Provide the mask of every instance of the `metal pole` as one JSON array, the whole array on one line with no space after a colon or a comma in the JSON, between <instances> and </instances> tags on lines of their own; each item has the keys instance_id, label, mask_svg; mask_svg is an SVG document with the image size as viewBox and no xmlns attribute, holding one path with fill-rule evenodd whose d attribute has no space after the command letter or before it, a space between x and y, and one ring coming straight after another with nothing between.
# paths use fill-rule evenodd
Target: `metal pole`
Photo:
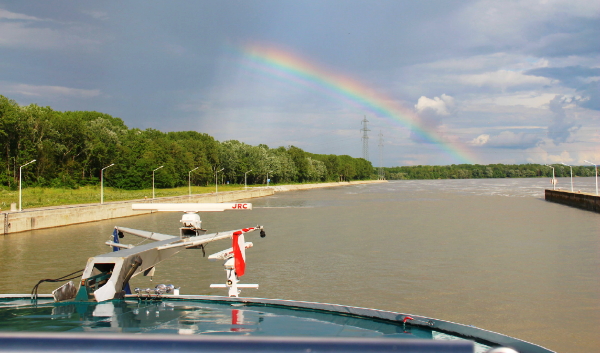
<instances>
[{"instance_id":1,"label":"metal pole","mask_svg":"<svg viewBox=\"0 0 600 353\"><path fill-rule=\"evenodd\" d=\"M549 165L545 165L548 167L552 168L553 172L552 182L553 186L553 190L555 190L556 179L555 178L554 167L553 167Z\"/></svg>"},{"instance_id":2,"label":"metal pole","mask_svg":"<svg viewBox=\"0 0 600 353\"><path fill-rule=\"evenodd\" d=\"M598 195L598 178L597 165L594 163L590 162L586 160L584 161L595 166L596 182L596 195Z\"/></svg>"},{"instance_id":3,"label":"metal pole","mask_svg":"<svg viewBox=\"0 0 600 353\"><path fill-rule=\"evenodd\" d=\"M20 165L19 180L19 211L22 211L22 185L22 168L36 161L36 159L35 159L31 161L21 166Z\"/></svg>"},{"instance_id":4,"label":"metal pole","mask_svg":"<svg viewBox=\"0 0 600 353\"><path fill-rule=\"evenodd\" d=\"M114 164L114 163L110 165L101 169L101 204L105 203L103 201L103 171L108 168L115 165Z\"/></svg>"},{"instance_id":5,"label":"metal pole","mask_svg":"<svg viewBox=\"0 0 600 353\"><path fill-rule=\"evenodd\" d=\"M223 167L222 169L217 171L215 168L215 178L216 194L216 202L218 202L218 181L217 176L218 172L223 171L224 169Z\"/></svg>"},{"instance_id":6,"label":"metal pole","mask_svg":"<svg viewBox=\"0 0 600 353\"><path fill-rule=\"evenodd\" d=\"M575 191L573 189L573 179L572 166L568 165L563 162L562 163L563 165L568 166L570 167L571 179L571 192Z\"/></svg>"},{"instance_id":7,"label":"metal pole","mask_svg":"<svg viewBox=\"0 0 600 353\"><path fill-rule=\"evenodd\" d=\"M247 173L252 172L252 170L245 172L245 190L247 190Z\"/></svg>"},{"instance_id":8,"label":"metal pole","mask_svg":"<svg viewBox=\"0 0 600 353\"><path fill-rule=\"evenodd\" d=\"M153 171L152 182L152 186L153 194L152 199L155 199L155 171L159 170L160 169L164 167L162 165L154 170Z\"/></svg>"},{"instance_id":9,"label":"metal pole","mask_svg":"<svg viewBox=\"0 0 600 353\"><path fill-rule=\"evenodd\" d=\"M573 177L572 166L568 166L570 167L571 181L571 192L575 191L573 189Z\"/></svg>"},{"instance_id":10,"label":"metal pole","mask_svg":"<svg viewBox=\"0 0 600 353\"><path fill-rule=\"evenodd\" d=\"M195 168L190 171L189 170L188 177L188 183L189 193L189 197L191 197L191 172L192 172L199 168L200 167L197 167Z\"/></svg>"}]
</instances>

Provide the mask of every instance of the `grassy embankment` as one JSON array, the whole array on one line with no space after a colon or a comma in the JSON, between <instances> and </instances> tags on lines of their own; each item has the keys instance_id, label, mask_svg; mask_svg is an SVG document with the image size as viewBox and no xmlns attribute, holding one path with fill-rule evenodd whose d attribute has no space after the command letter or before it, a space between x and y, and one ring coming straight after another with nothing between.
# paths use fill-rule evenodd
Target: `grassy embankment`
<instances>
[{"instance_id":1,"label":"grassy embankment","mask_svg":"<svg viewBox=\"0 0 600 353\"><path fill-rule=\"evenodd\" d=\"M100 203L100 186L87 186L76 189L48 188L36 187L22 189L22 209L31 208L65 205L79 204ZM126 190L104 187L104 202L131 200L148 198L152 198L152 189L134 190ZM14 190L0 189L0 209L3 211L10 210L11 203L18 203L19 199L19 190ZM164 189L155 189L155 195L158 199L160 197L181 196L188 195L188 187L183 187ZM215 185L206 187L196 186L192 186L191 190L192 194L198 194L211 193L215 192ZM219 185L219 192L231 191L244 189L244 185Z\"/></svg>"}]
</instances>

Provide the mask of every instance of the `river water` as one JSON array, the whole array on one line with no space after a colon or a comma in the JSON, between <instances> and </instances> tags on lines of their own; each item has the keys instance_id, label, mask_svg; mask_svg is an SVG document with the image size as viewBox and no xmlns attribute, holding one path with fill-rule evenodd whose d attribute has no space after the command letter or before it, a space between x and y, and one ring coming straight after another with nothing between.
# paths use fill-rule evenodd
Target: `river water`
<instances>
[{"instance_id":1,"label":"river water","mask_svg":"<svg viewBox=\"0 0 600 353\"><path fill-rule=\"evenodd\" d=\"M202 214L203 225L211 232L261 225L265 225L267 237L263 239L252 233L246 238L255 245L247 251L247 269L241 283L260 283L260 290L244 289L241 296L316 301L382 309L428 316L480 327L536 343L559 352L597 352L600 347L600 214L544 201L543 190L550 186L548 179L482 179L464 180L392 181L388 183L288 192L252 200L254 210ZM39 279L59 277L84 267L87 258L111 250L104 244L115 225L178 235L180 213L160 213L148 215L0 236L0 293L28 293ZM171 283L181 287L182 294L203 294L226 295L225 290L208 288L211 283L225 283L221 262L209 262L199 250L186 250L158 266L152 283L147 277L136 277L131 285L146 288L161 283ZM595 178L575 178L575 190L595 192ZM207 255L229 247L229 242L225 240L207 245ZM140 239L127 235L121 242L138 244ZM40 292L48 293L59 285L48 284L41 287ZM560 178L559 186L570 190L570 179Z\"/></svg>"}]
</instances>

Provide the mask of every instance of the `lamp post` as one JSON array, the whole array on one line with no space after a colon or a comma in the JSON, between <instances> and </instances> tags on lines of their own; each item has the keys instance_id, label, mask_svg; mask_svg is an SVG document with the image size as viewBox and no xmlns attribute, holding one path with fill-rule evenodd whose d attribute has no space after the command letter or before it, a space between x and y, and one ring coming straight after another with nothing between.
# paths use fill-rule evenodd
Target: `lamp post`
<instances>
[{"instance_id":1,"label":"lamp post","mask_svg":"<svg viewBox=\"0 0 600 353\"><path fill-rule=\"evenodd\" d=\"M36 161L36 159L35 159L31 161L21 166L20 165L19 178L19 211L22 211L22 172L22 168Z\"/></svg>"},{"instance_id":2,"label":"lamp post","mask_svg":"<svg viewBox=\"0 0 600 353\"><path fill-rule=\"evenodd\" d=\"M103 201L103 171L108 168L115 165L114 164L114 163L101 169L101 204L105 203Z\"/></svg>"},{"instance_id":3,"label":"lamp post","mask_svg":"<svg viewBox=\"0 0 600 353\"><path fill-rule=\"evenodd\" d=\"M571 192L573 192L573 179L572 166L568 165L563 162L562 164L566 166L569 166L570 167L571 179Z\"/></svg>"},{"instance_id":4,"label":"lamp post","mask_svg":"<svg viewBox=\"0 0 600 353\"><path fill-rule=\"evenodd\" d=\"M217 176L218 172L222 171L225 169L223 168L217 171L215 167L215 178L216 194L216 202L218 202L218 183Z\"/></svg>"},{"instance_id":5,"label":"lamp post","mask_svg":"<svg viewBox=\"0 0 600 353\"><path fill-rule=\"evenodd\" d=\"M161 166L159 167L154 170L153 169L152 185L153 191L152 198L155 199L155 172L160 169L164 167L165 166Z\"/></svg>"},{"instance_id":6,"label":"lamp post","mask_svg":"<svg viewBox=\"0 0 600 353\"><path fill-rule=\"evenodd\" d=\"M197 167L188 172L188 185L189 193L189 197L191 197L191 173L199 168L200 167Z\"/></svg>"},{"instance_id":7,"label":"lamp post","mask_svg":"<svg viewBox=\"0 0 600 353\"><path fill-rule=\"evenodd\" d=\"M588 163L595 166L596 182L596 195L598 195L598 176L597 165L593 163L586 160L584 162Z\"/></svg>"},{"instance_id":8,"label":"lamp post","mask_svg":"<svg viewBox=\"0 0 600 353\"><path fill-rule=\"evenodd\" d=\"M270 171L268 172L267 173L267 188L269 185L269 176L268 178L269 173L272 173L274 171Z\"/></svg>"},{"instance_id":9,"label":"lamp post","mask_svg":"<svg viewBox=\"0 0 600 353\"><path fill-rule=\"evenodd\" d=\"M247 190L247 173L252 172L252 170L248 170L250 171L245 172L245 190Z\"/></svg>"},{"instance_id":10,"label":"lamp post","mask_svg":"<svg viewBox=\"0 0 600 353\"><path fill-rule=\"evenodd\" d=\"M552 168L553 172L552 182L553 186L553 190L555 190L556 181L555 176L555 172L554 167L553 167L549 165L545 165L548 167Z\"/></svg>"}]
</instances>

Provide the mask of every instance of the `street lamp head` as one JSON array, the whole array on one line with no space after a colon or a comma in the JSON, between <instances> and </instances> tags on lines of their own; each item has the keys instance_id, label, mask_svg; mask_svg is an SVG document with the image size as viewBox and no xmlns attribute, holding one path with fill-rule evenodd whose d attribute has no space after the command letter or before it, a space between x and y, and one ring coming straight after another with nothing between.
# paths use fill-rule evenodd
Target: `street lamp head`
<instances>
[{"instance_id":1,"label":"street lamp head","mask_svg":"<svg viewBox=\"0 0 600 353\"><path fill-rule=\"evenodd\" d=\"M26 166L34 162L36 162L36 159L34 159L25 164L20 167L22 167Z\"/></svg>"},{"instance_id":2,"label":"street lamp head","mask_svg":"<svg viewBox=\"0 0 600 353\"><path fill-rule=\"evenodd\" d=\"M165 166L161 166L159 167L152 171L154 172L164 167Z\"/></svg>"}]
</instances>

